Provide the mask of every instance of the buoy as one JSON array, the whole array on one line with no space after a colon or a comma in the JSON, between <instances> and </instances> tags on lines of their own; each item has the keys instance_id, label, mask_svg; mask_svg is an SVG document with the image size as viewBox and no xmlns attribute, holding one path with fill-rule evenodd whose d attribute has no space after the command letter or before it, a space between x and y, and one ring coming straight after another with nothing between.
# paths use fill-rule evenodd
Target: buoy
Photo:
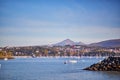
<instances>
[{"instance_id":1,"label":"buoy","mask_svg":"<svg viewBox=\"0 0 120 80\"><path fill-rule=\"evenodd\" d=\"M65 61L64 64L67 64L67 61Z\"/></svg>"},{"instance_id":2,"label":"buoy","mask_svg":"<svg viewBox=\"0 0 120 80\"><path fill-rule=\"evenodd\" d=\"M0 70L1 68L1 63L0 65Z\"/></svg>"},{"instance_id":3,"label":"buoy","mask_svg":"<svg viewBox=\"0 0 120 80\"><path fill-rule=\"evenodd\" d=\"M7 59L9 58L4 58L5 61L9 60Z\"/></svg>"}]
</instances>

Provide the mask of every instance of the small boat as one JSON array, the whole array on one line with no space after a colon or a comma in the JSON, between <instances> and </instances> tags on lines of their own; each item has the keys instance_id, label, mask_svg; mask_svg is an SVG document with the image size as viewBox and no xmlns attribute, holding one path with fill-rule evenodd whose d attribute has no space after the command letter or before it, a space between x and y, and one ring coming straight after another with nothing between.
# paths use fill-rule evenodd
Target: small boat
<instances>
[{"instance_id":1,"label":"small boat","mask_svg":"<svg viewBox=\"0 0 120 80\"><path fill-rule=\"evenodd\" d=\"M69 61L65 61L64 64L70 63L74 63L72 64L77 63L77 60L67 60Z\"/></svg>"},{"instance_id":2,"label":"small boat","mask_svg":"<svg viewBox=\"0 0 120 80\"><path fill-rule=\"evenodd\" d=\"M5 61L9 60L7 59L9 58L4 58Z\"/></svg>"},{"instance_id":3,"label":"small boat","mask_svg":"<svg viewBox=\"0 0 120 80\"><path fill-rule=\"evenodd\" d=\"M70 63L77 63L77 60L69 60Z\"/></svg>"}]
</instances>

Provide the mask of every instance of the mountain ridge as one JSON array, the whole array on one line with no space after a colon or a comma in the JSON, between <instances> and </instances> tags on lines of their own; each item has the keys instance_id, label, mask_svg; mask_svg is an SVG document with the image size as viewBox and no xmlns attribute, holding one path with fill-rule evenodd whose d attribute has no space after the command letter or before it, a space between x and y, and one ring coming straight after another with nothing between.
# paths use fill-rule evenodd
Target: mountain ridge
<instances>
[{"instance_id":1,"label":"mountain ridge","mask_svg":"<svg viewBox=\"0 0 120 80\"><path fill-rule=\"evenodd\" d=\"M100 42L94 43L89 44L89 46L94 46L107 47L120 47L120 39L112 39L108 40L105 40Z\"/></svg>"},{"instance_id":2,"label":"mountain ridge","mask_svg":"<svg viewBox=\"0 0 120 80\"><path fill-rule=\"evenodd\" d=\"M60 46L71 45L86 45L84 43L80 42L75 42L69 39L66 39L62 41L52 45L56 46Z\"/></svg>"},{"instance_id":3,"label":"mountain ridge","mask_svg":"<svg viewBox=\"0 0 120 80\"><path fill-rule=\"evenodd\" d=\"M94 43L89 44L85 44L82 42L75 42L69 39L66 39L62 41L52 45L55 46L59 46L72 45L70 46L75 45L83 45L93 47L93 46L96 47L120 47L120 39L114 39L106 40Z\"/></svg>"}]
</instances>

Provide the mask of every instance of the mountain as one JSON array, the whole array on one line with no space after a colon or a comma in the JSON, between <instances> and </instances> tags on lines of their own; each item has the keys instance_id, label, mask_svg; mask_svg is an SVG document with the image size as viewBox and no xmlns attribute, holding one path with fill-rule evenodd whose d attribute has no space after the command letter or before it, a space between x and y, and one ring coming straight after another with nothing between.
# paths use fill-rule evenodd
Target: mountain
<instances>
[{"instance_id":1,"label":"mountain","mask_svg":"<svg viewBox=\"0 0 120 80\"><path fill-rule=\"evenodd\" d=\"M64 40L60 42L55 44L55 46L61 46L70 45L74 45L75 42L69 39L65 39L67 40Z\"/></svg>"},{"instance_id":2,"label":"mountain","mask_svg":"<svg viewBox=\"0 0 120 80\"><path fill-rule=\"evenodd\" d=\"M96 43L93 43L88 46L94 46L107 47L120 47L120 39L113 39L111 40L107 40Z\"/></svg>"},{"instance_id":3,"label":"mountain","mask_svg":"<svg viewBox=\"0 0 120 80\"><path fill-rule=\"evenodd\" d=\"M75 42L69 39L65 39L67 40L64 40L58 43L54 44L54 46L59 46L72 45L84 45L84 43L80 42Z\"/></svg>"}]
</instances>

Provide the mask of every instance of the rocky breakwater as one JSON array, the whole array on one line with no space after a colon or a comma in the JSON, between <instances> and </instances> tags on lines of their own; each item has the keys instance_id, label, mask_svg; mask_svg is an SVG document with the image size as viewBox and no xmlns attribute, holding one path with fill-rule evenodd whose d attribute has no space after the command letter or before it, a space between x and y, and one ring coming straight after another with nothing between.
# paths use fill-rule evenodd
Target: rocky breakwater
<instances>
[{"instance_id":1,"label":"rocky breakwater","mask_svg":"<svg viewBox=\"0 0 120 80\"><path fill-rule=\"evenodd\" d=\"M102 61L92 65L91 66L84 69L85 70L99 71L120 71L120 57L109 57L107 58Z\"/></svg>"}]
</instances>

